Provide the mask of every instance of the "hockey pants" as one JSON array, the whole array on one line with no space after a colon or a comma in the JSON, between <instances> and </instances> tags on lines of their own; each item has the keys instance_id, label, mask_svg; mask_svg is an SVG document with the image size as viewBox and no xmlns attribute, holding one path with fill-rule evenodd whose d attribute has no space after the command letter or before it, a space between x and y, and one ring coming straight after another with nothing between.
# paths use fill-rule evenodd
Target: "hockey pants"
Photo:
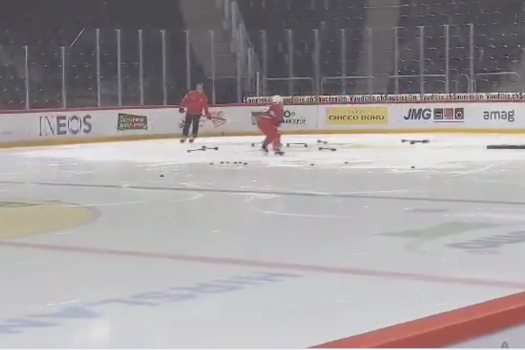
<instances>
[{"instance_id":1,"label":"hockey pants","mask_svg":"<svg viewBox=\"0 0 525 350\"><path fill-rule=\"evenodd\" d=\"M201 115L199 114L191 114L187 113L185 117L182 133L184 138L189 136L190 125L192 128L192 137L196 138L198 135L200 119Z\"/></svg>"},{"instance_id":2,"label":"hockey pants","mask_svg":"<svg viewBox=\"0 0 525 350\"><path fill-rule=\"evenodd\" d=\"M280 149L280 135L279 131L277 127L272 120L263 118L262 118L257 122L258 127L261 131L266 137L263 143L263 146L266 147L271 144L274 150Z\"/></svg>"}]
</instances>

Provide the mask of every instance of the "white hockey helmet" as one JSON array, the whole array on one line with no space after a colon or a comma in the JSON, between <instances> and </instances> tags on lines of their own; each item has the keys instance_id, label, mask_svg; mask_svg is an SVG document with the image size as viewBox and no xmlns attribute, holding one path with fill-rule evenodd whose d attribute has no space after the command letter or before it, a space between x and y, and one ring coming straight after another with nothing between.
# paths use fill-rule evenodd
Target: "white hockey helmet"
<instances>
[{"instance_id":1,"label":"white hockey helmet","mask_svg":"<svg viewBox=\"0 0 525 350\"><path fill-rule=\"evenodd\" d=\"M273 95L271 99L272 103L277 104L282 104L283 102L283 98L279 95Z\"/></svg>"}]
</instances>

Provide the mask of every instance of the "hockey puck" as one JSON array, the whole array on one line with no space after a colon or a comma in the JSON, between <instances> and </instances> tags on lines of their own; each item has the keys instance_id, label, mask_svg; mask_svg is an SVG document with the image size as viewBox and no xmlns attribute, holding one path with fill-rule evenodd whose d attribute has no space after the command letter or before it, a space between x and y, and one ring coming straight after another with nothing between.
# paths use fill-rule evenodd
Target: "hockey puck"
<instances>
[{"instance_id":1,"label":"hockey puck","mask_svg":"<svg viewBox=\"0 0 525 350\"><path fill-rule=\"evenodd\" d=\"M162 174L160 174L159 177L161 177L161 178L165 176Z\"/></svg>"},{"instance_id":2,"label":"hockey puck","mask_svg":"<svg viewBox=\"0 0 525 350\"><path fill-rule=\"evenodd\" d=\"M411 169L415 169L415 166L411 166Z\"/></svg>"}]
</instances>

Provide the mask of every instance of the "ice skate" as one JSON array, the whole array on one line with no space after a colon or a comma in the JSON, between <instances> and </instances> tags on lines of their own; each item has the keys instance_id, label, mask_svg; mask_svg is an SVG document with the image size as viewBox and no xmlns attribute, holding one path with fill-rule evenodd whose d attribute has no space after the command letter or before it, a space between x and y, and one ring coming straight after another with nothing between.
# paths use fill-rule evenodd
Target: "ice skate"
<instances>
[{"instance_id":1,"label":"ice skate","mask_svg":"<svg viewBox=\"0 0 525 350\"><path fill-rule=\"evenodd\" d=\"M279 149L278 149L274 151L275 155L282 156L285 154L284 152Z\"/></svg>"},{"instance_id":2,"label":"ice skate","mask_svg":"<svg viewBox=\"0 0 525 350\"><path fill-rule=\"evenodd\" d=\"M264 145L261 147L261 150L263 154L268 154L269 152L268 147Z\"/></svg>"},{"instance_id":3,"label":"ice skate","mask_svg":"<svg viewBox=\"0 0 525 350\"><path fill-rule=\"evenodd\" d=\"M189 138L188 142L190 143L194 143L194 139L195 140L192 136L192 138Z\"/></svg>"},{"instance_id":4,"label":"ice skate","mask_svg":"<svg viewBox=\"0 0 525 350\"><path fill-rule=\"evenodd\" d=\"M186 142L186 138L182 137L184 138L182 138L178 141L180 141L180 143L185 143Z\"/></svg>"}]
</instances>

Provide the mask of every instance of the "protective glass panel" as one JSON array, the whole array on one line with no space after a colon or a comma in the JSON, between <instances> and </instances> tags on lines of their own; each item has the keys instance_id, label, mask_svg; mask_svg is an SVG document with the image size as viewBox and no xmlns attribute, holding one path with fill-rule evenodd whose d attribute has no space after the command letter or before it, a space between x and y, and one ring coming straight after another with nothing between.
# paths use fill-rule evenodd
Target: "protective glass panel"
<instances>
[{"instance_id":1,"label":"protective glass panel","mask_svg":"<svg viewBox=\"0 0 525 350\"><path fill-rule=\"evenodd\" d=\"M26 85L27 80L25 60L25 48L19 45L12 44L8 45L0 46L0 108L5 110L10 109L12 110L25 109L27 100L26 93Z\"/></svg>"},{"instance_id":2,"label":"protective glass panel","mask_svg":"<svg viewBox=\"0 0 525 350\"><path fill-rule=\"evenodd\" d=\"M65 53L65 82L66 101L67 107L85 107L90 106L94 107L98 105L97 98L98 91L97 74L97 37L96 30L92 29L84 29L79 32L72 42L64 47Z\"/></svg>"},{"instance_id":3,"label":"protective glass panel","mask_svg":"<svg viewBox=\"0 0 525 350\"><path fill-rule=\"evenodd\" d=\"M112 29L100 29L100 36L99 46L100 52L100 81L101 103L102 106L114 106L121 105L121 90L119 82L119 64L118 59L119 55L118 51L119 49L117 35L117 31Z\"/></svg>"}]
</instances>

